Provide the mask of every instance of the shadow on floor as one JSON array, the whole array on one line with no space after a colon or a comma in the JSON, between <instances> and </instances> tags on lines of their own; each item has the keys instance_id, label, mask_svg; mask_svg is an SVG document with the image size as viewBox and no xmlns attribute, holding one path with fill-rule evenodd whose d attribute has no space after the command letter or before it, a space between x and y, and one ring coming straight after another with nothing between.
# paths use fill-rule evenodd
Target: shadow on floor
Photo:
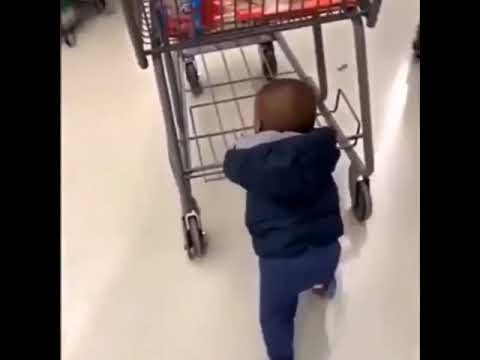
<instances>
[{"instance_id":1,"label":"shadow on floor","mask_svg":"<svg viewBox=\"0 0 480 360\"><path fill-rule=\"evenodd\" d=\"M338 331L343 322L345 311L345 295L343 292L341 274L337 272L337 292L335 298L331 300L322 299L317 296L312 294L310 290L303 293L299 299L299 306L297 312L295 341L296 359L301 360L330 360L331 350L334 345L330 340L338 338Z\"/></svg>"},{"instance_id":2,"label":"shadow on floor","mask_svg":"<svg viewBox=\"0 0 480 360\"><path fill-rule=\"evenodd\" d=\"M347 262L359 256L366 242L367 236L367 224L360 223L355 219L351 210L343 212L342 217L344 224L344 229L345 239L347 243L348 241L348 246L342 246L341 263ZM344 245L344 242L341 243Z\"/></svg>"},{"instance_id":3,"label":"shadow on floor","mask_svg":"<svg viewBox=\"0 0 480 360\"><path fill-rule=\"evenodd\" d=\"M309 292L302 294L299 300L299 306L297 311L295 341L296 357L299 360L328 360L330 353L330 346L326 326L326 319L328 303L325 301L313 295Z\"/></svg>"}]
</instances>

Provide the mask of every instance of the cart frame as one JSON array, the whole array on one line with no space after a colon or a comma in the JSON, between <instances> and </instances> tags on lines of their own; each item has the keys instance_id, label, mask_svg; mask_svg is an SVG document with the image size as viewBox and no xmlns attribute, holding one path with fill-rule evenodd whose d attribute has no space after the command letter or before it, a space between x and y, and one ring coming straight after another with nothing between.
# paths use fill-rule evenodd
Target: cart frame
<instances>
[{"instance_id":1,"label":"cart frame","mask_svg":"<svg viewBox=\"0 0 480 360\"><path fill-rule=\"evenodd\" d=\"M233 94L232 99L241 115L238 102L245 98L235 93L235 82L255 79L249 68L249 79L233 81L223 51L227 49L239 48L247 66L242 47L259 43L261 60L272 78L276 76L276 64L271 61L262 50L273 42L277 44L298 77L307 82L316 90L319 115L327 125L337 131L338 147L345 152L350 161L349 174L349 186L353 211L358 221L365 221L370 217L372 210L369 180L374 171L374 156L365 33L363 19L367 18L367 26L374 27L381 4L381 0L361 0L358 8L323 16L313 17L297 21L263 25L210 34L203 37L176 42L170 41L166 29L161 27L155 16L150 16L149 41L145 42L140 23L146 18L146 6L150 6L151 0L121 0L128 29L139 65L143 69L148 66L147 56L151 56L165 123L170 164L179 191L182 210L182 220L185 237L185 248L190 258L201 257L205 252L205 238L200 216L200 209L192 194L191 180L201 176L208 181L222 178L222 162L217 159L211 163L192 167L191 148L197 146L200 157L199 140L206 139L212 144L211 137L222 135L227 147L226 135L239 133L252 129L242 120L242 128L226 129L222 126L217 106L224 100L215 99L214 86L230 86ZM337 91L334 108L330 110L325 103L328 95L328 84L322 27L325 23L343 20L351 21L354 39L360 112L358 116L342 89ZM214 133L198 135L193 119L195 105L188 107L185 95L183 74L187 71L187 79L190 84L190 91L194 91L191 80L191 71L196 71L194 56L199 56L203 63L207 84L203 89L209 89L213 101L196 106L214 106L217 115L220 130ZM319 87L312 78L305 73L281 32L287 30L307 26L312 27ZM203 55L213 51L220 52L226 69L229 81L222 84L213 84ZM341 103L346 105L357 125L357 131L352 135L346 135L336 120L334 115ZM363 160L354 149L359 140L363 140Z\"/></svg>"}]
</instances>

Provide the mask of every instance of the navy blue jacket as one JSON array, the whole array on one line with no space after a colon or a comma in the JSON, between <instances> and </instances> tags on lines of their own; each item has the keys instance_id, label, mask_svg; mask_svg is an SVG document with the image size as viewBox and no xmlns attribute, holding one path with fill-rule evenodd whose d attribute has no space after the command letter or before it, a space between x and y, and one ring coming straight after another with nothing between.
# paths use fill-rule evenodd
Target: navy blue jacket
<instances>
[{"instance_id":1,"label":"navy blue jacket","mask_svg":"<svg viewBox=\"0 0 480 360\"><path fill-rule=\"evenodd\" d=\"M326 127L305 134L283 133L270 131L259 133L249 138L241 139L234 148L227 152L224 162L224 172L228 179L244 188L247 192L246 217L246 225L253 239L253 244L256 254L261 257L289 257L301 254L310 246L319 247L328 245L336 241L343 233L343 225L340 214L338 191L332 175L340 155L339 151L336 147L336 138L333 130Z\"/></svg>"}]
</instances>

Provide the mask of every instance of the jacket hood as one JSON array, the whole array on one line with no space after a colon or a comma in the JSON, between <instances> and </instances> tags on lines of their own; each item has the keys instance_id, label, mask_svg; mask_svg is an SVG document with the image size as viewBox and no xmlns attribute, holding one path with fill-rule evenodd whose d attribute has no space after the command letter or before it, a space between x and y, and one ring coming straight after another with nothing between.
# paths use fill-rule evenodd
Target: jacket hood
<instances>
[{"instance_id":1,"label":"jacket hood","mask_svg":"<svg viewBox=\"0 0 480 360\"><path fill-rule=\"evenodd\" d=\"M319 192L324 183L330 179L340 155L339 151L336 146L336 139L335 132L327 126L304 134L289 132L266 131L239 139L234 148L227 151L224 163L224 171L227 178L241 186L248 191L260 196L280 200L305 200Z\"/></svg>"}]
</instances>

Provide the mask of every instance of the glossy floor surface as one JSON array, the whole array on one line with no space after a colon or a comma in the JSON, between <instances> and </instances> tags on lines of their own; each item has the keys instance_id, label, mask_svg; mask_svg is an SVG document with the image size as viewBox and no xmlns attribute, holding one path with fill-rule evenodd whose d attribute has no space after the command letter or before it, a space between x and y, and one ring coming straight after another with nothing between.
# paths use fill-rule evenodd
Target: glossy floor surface
<instances>
[{"instance_id":1,"label":"glossy floor surface","mask_svg":"<svg viewBox=\"0 0 480 360\"><path fill-rule=\"evenodd\" d=\"M71 49L62 45L62 352L64 360L266 360L258 322L258 291L257 262L244 224L244 192L226 181L195 182L194 192L203 212L203 221L210 238L209 254L201 262L189 263L183 250L178 195L169 167L162 113L151 68L144 71L137 66L118 5L115 13L94 18L78 31L78 46ZM343 156L335 174L342 198L346 231L342 239L341 288L335 300L327 304L306 294L302 296L298 313L296 347L299 360L414 360L419 359L419 138L420 64L412 61L411 45L419 18L419 1L384 1L378 27L367 31L369 69L376 165L376 171L370 182L375 209L371 218L363 227L351 219L347 183L348 160ZM324 26L330 89L328 104L333 104L335 90L340 87L355 100L357 88L351 24L343 23ZM284 34L307 72L315 77L315 61L311 29L304 29ZM351 119L338 120L348 128ZM217 74L214 62L209 70Z\"/></svg>"}]
</instances>

